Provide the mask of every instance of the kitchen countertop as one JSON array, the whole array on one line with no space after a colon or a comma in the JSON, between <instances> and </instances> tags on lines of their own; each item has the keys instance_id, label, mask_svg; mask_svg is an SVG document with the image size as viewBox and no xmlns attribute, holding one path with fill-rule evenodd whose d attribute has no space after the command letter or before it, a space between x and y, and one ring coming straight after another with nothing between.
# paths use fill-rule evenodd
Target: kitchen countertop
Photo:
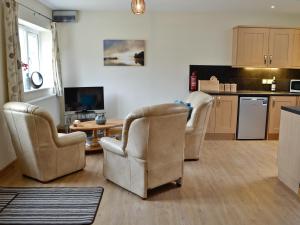
<instances>
[{"instance_id":1,"label":"kitchen countertop","mask_svg":"<svg viewBox=\"0 0 300 225\"><path fill-rule=\"evenodd\" d=\"M300 93L294 93L281 91L275 92L268 91L264 91L246 90L238 90L237 92L233 92L219 91L206 91L204 92L213 95L237 95L254 96L290 96L300 96Z\"/></svg>"},{"instance_id":2,"label":"kitchen countertop","mask_svg":"<svg viewBox=\"0 0 300 225\"><path fill-rule=\"evenodd\" d=\"M300 107L294 106L282 106L282 108L281 109L286 111L300 115Z\"/></svg>"}]
</instances>

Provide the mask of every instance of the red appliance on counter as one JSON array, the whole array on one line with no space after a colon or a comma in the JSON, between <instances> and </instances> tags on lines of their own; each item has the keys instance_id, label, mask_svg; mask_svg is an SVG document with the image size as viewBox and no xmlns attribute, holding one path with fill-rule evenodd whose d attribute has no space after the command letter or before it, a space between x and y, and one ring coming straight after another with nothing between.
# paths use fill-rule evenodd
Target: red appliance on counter
<instances>
[{"instance_id":1,"label":"red appliance on counter","mask_svg":"<svg viewBox=\"0 0 300 225\"><path fill-rule=\"evenodd\" d=\"M192 72L191 76L190 77L189 86L189 90L193 92L194 91L198 91L198 77L196 72Z\"/></svg>"}]
</instances>

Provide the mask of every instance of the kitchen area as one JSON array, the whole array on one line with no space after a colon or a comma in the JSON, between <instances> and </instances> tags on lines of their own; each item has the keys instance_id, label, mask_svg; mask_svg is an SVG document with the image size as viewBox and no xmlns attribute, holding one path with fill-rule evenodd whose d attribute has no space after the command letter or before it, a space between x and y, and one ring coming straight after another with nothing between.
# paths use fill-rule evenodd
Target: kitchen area
<instances>
[{"instance_id":1,"label":"kitchen area","mask_svg":"<svg viewBox=\"0 0 300 225\"><path fill-rule=\"evenodd\" d=\"M247 90L242 90L234 93L222 92L217 93L208 91L206 92L214 96L215 102L211 113L207 131L207 139L217 139L260 140L277 140L279 136L281 107L286 106L300 106L300 95L297 93L293 93L281 91L279 92Z\"/></svg>"},{"instance_id":2,"label":"kitchen area","mask_svg":"<svg viewBox=\"0 0 300 225\"><path fill-rule=\"evenodd\" d=\"M198 90L203 91L214 96L214 104L211 113L206 134L206 139L257 140L274 140L279 139L281 108L289 106L294 107L300 106L300 29L296 28L285 28L238 26L233 29L232 66L214 65L190 65L190 91L194 91Z\"/></svg>"}]
</instances>

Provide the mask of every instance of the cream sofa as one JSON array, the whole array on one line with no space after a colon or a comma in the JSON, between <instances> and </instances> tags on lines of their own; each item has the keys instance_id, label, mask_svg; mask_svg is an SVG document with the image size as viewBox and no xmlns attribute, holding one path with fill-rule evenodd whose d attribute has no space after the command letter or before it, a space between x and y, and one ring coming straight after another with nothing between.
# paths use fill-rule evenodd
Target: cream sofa
<instances>
[{"instance_id":1,"label":"cream sofa","mask_svg":"<svg viewBox=\"0 0 300 225\"><path fill-rule=\"evenodd\" d=\"M23 175L29 176L42 182L47 182L57 178L82 169L85 167L85 147L86 135L82 132L76 132L69 134L58 134L50 115L45 111L37 106L24 103L15 102L11 102L4 105L4 114L8 125L12 140Z\"/></svg>"},{"instance_id":2,"label":"cream sofa","mask_svg":"<svg viewBox=\"0 0 300 225\"><path fill-rule=\"evenodd\" d=\"M122 134L122 142L108 137L102 138L100 142L104 151L104 158L103 169L105 178L138 195L143 198L147 198L147 190L151 189L175 180L179 186L183 175L184 149L184 138L187 115L187 109L183 106L175 104L164 104L154 106L146 107L139 109L128 115L124 123Z\"/></svg>"},{"instance_id":3,"label":"cream sofa","mask_svg":"<svg viewBox=\"0 0 300 225\"><path fill-rule=\"evenodd\" d=\"M185 101L188 103L190 103L193 108L192 112L191 117L186 126L185 145L185 160L198 160L199 158L200 151L202 147L210 114L213 103L213 97L203 92L192 92Z\"/></svg>"}]
</instances>

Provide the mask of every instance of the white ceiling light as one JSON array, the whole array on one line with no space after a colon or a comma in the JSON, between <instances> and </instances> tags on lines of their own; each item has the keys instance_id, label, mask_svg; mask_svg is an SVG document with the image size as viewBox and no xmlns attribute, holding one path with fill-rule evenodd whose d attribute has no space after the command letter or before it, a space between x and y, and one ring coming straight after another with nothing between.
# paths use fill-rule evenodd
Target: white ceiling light
<instances>
[{"instance_id":1,"label":"white ceiling light","mask_svg":"<svg viewBox=\"0 0 300 225\"><path fill-rule=\"evenodd\" d=\"M272 6L269 8L274 9L277 7L275 5L270 5Z\"/></svg>"},{"instance_id":2,"label":"white ceiling light","mask_svg":"<svg viewBox=\"0 0 300 225\"><path fill-rule=\"evenodd\" d=\"M131 8L133 13L137 15L143 14L145 11L145 1L143 0L132 0L131 3Z\"/></svg>"}]
</instances>

